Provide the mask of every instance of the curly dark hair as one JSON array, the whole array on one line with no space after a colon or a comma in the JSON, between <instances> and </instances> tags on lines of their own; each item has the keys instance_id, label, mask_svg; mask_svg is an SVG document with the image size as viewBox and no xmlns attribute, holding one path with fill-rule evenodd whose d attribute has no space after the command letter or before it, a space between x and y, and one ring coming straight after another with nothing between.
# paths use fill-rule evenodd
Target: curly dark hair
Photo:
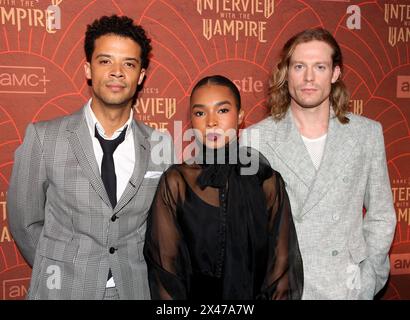
<instances>
[{"instance_id":1,"label":"curly dark hair","mask_svg":"<svg viewBox=\"0 0 410 320\"><path fill-rule=\"evenodd\" d=\"M132 19L126 16L121 16L113 15L111 16L104 16L95 20L92 24L88 25L85 35L84 48L87 62L91 62L92 55L95 48L95 40L102 36L111 34L132 39L141 47L141 67L145 69L149 66L149 55L152 49L151 45L151 41L147 36L145 30L140 26L134 24Z\"/></svg>"}]
</instances>

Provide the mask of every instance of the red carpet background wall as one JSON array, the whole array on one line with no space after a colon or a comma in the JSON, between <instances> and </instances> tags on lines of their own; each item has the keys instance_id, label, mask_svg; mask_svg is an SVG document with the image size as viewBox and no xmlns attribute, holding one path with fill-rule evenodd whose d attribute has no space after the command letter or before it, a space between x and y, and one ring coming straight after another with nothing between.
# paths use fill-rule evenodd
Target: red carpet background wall
<instances>
[{"instance_id":1,"label":"red carpet background wall","mask_svg":"<svg viewBox=\"0 0 410 320\"><path fill-rule=\"evenodd\" d=\"M395 238L391 253L391 278L386 288L379 296L383 299L410 299L410 139L409 134L410 104L410 1L288 0L38 0L0 0L0 299L23 299L27 291L31 270L25 263L10 234L7 223L6 198L14 151L21 144L27 123L69 114L77 110L86 102L90 95L83 71L84 58L83 43L86 25L102 15L120 14L129 16L146 28L152 38L153 56L144 86L137 103L137 118L161 130L168 130L174 135L174 121L182 119L184 127L188 126L188 96L193 84L203 76L218 73L234 79L242 94L246 113L246 127L267 116L265 105L267 79L278 58L278 53L285 41L298 31L311 27L322 26L330 30L338 40L345 56L345 72L343 76L352 94L351 107L353 112L380 121L383 125L389 170L398 222Z\"/></svg>"}]
</instances>

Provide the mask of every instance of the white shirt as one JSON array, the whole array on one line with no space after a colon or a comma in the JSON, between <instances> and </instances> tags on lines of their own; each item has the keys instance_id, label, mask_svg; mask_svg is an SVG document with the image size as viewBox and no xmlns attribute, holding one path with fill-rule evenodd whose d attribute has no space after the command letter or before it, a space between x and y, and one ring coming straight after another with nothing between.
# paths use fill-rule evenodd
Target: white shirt
<instances>
[{"instance_id":1,"label":"white shirt","mask_svg":"<svg viewBox=\"0 0 410 320\"><path fill-rule=\"evenodd\" d=\"M113 140L120 135L125 126L128 126L126 132L124 141L117 147L113 154L115 171L117 182L117 201L120 199L133 173L135 162L135 157L134 138L132 133L131 122L133 118L133 111L131 108L130 116L126 123L120 128L115 131L112 137L108 138L105 133L104 129L97 119L91 108L91 100L90 98L85 109L85 116L87 125L89 129L92 140L94 152L100 173L101 175L101 166L103 154L103 151L99 142L95 135L95 127L102 138L109 140ZM106 287L114 287L115 285L113 278L111 277L108 281Z\"/></svg>"},{"instance_id":2,"label":"white shirt","mask_svg":"<svg viewBox=\"0 0 410 320\"><path fill-rule=\"evenodd\" d=\"M132 133L131 122L133 118L133 112L131 108L129 120L123 126L115 131L112 137L108 138L101 124L100 124L91 108L91 99L90 99L85 110L86 121L92 138L94 153L99 169L101 175L101 166L103 154L103 151L97 138L95 138L95 126L96 126L99 134L106 140L112 140L118 137L121 133L125 126L128 126L126 132L124 141L117 147L113 154L115 170L117 181L117 201L120 199L133 173L135 162L135 157L134 138Z\"/></svg>"},{"instance_id":3,"label":"white shirt","mask_svg":"<svg viewBox=\"0 0 410 320\"><path fill-rule=\"evenodd\" d=\"M318 138L312 139L307 138L302 135L302 138L305 145L310 155L312 161L317 171L318 167L319 168L323 155L327 134L324 134L324 135Z\"/></svg>"}]
</instances>

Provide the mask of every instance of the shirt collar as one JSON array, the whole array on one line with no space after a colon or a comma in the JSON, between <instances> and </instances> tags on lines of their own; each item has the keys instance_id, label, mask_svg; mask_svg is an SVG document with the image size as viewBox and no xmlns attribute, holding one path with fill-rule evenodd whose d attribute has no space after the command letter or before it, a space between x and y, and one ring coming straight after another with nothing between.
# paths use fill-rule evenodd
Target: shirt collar
<instances>
[{"instance_id":1,"label":"shirt collar","mask_svg":"<svg viewBox=\"0 0 410 320\"><path fill-rule=\"evenodd\" d=\"M91 137L95 137L95 129L96 127L99 133L103 138L108 140L112 140L119 136L124 128L126 126L127 126L125 138L132 132L131 128L131 124L133 117L133 109L131 109L129 118L125 124L116 130L112 136L112 137L108 138L105 134L105 130L104 129L96 117L91 107L92 98L90 98L86 105L85 110L85 116L86 122L90 132Z\"/></svg>"}]
</instances>

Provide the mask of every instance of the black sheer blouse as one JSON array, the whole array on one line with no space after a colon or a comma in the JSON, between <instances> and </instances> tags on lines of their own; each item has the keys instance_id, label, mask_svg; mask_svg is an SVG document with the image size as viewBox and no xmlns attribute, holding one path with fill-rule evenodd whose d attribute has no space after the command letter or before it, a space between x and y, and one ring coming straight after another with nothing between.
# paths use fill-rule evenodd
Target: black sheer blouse
<instances>
[{"instance_id":1,"label":"black sheer blouse","mask_svg":"<svg viewBox=\"0 0 410 320\"><path fill-rule=\"evenodd\" d=\"M173 165L163 174L148 217L144 254L148 268L149 282L152 299L188 299L192 300L227 299L239 300L244 299L301 299L303 284L303 267L289 202L282 177L265 162L261 160L258 173L254 175L240 175L240 165L211 165L187 164ZM217 180L222 180L223 184L218 186Z\"/></svg>"}]
</instances>

